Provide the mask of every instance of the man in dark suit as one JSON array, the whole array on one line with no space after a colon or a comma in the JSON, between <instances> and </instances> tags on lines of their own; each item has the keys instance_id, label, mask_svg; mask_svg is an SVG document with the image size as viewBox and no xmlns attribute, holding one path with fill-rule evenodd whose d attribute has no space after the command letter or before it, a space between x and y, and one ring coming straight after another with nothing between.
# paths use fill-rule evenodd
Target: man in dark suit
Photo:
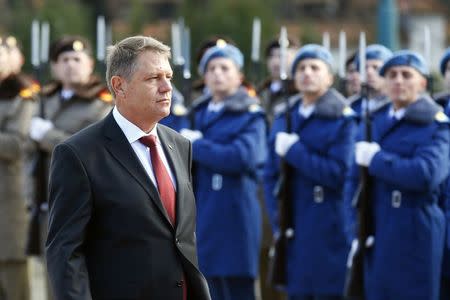
<instances>
[{"instance_id":1,"label":"man in dark suit","mask_svg":"<svg viewBox=\"0 0 450 300\"><path fill-rule=\"evenodd\" d=\"M55 148L51 164L49 205L50 209L49 231L46 247L47 262L51 284L57 299L96 299L209 300L210 296L205 279L198 269L195 235L195 202L191 182L191 144L171 129L156 123L169 114L170 108L172 70L169 63L170 48L151 37L135 36L123 40L108 49L106 78L108 86L116 100L116 106L106 118L76 134Z\"/></svg>"}]
</instances>

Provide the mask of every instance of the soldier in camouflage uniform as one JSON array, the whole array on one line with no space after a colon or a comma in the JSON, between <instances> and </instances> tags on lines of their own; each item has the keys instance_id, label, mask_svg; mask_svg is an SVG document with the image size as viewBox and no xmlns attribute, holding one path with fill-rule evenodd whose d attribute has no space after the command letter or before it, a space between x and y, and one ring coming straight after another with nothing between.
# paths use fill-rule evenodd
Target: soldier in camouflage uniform
<instances>
[{"instance_id":1,"label":"soldier in camouflage uniform","mask_svg":"<svg viewBox=\"0 0 450 300\"><path fill-rule=\"evenodd\" d=\"M101 79L94 75L94 61L91 55L91 46L84 38L77 36L64 36L50 46L50 66L54 80L42 88L41 95L41 101L43 101L44 113L45 118L40 117L38 111L32 119L29 135L35 141L37 148L46 154L45 163L49 166L51 153L56 145L80 130L101 119L109 113L112 108L112 97ZM47 232L46 211L46 205L39 205L42 212L41 232L43 249Z\"/></svg>"},{"instance_id":2,"label":"soldier in camouflage uniform","mask_svg":"<svg viewBox=\"0 0 450 300\"><path fill-rule=\"evenodd\" d=\"M25 177L24 171L25 149L27 135L35 104L33 91L29 81L14 73L10 64L9 50L5 39L1 39L0 50L0 170L0 193L1 197L0 208L0 299L17 300L29 300L29 279L27 261L25 254L25 242L27 222L27 217L25 195L23 188Z\"/></svg>"},{"instance_id":3,"label":"soldier in camouflage uniform","mask_svg":"<svg viewBox=\"0 0 450 300\"><path fill-rule=\"evenodd\" d=\"M45 103L45 119L38 117L33 118L30 133L31 138L37 142L40 148L50 154L54 146L85 127L103 118L112 109L112 98L103 82L97 77L93 75L94 62L91 56L91 48L87 41L80 37L67 36L53 44L50 50L51 68L55 80L42 88L42 99Z\"/></svg>"}]
</instances>

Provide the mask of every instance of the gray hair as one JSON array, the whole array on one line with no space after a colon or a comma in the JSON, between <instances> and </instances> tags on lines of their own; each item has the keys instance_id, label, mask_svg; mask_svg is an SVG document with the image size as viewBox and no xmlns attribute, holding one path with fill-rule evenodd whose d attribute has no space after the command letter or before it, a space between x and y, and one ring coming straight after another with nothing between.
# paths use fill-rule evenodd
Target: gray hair
<instances>
[{"instance_id":1,"label":"gray hair","mask_svg":"<svg viewBox=\"0 0 450 300\"><path fill-rule=\"evenodd\" d=\"M126 80L130 80L137 68L137 59L139 55L145 51L150 51L160 55L166 56L168 59L171 56L170 47L151 37L143 36L134 36L123 39L114 45L107 48L106 67L106 81L109 89L114 97L115 93L111 85L111 78L114 76L119 76L125 78Z\"/></svg>"}]
</instances>

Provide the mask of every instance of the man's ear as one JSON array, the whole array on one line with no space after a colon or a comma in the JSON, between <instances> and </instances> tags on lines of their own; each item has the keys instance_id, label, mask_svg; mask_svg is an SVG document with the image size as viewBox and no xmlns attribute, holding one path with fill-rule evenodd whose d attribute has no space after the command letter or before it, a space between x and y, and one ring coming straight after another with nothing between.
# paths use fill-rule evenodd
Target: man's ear
<instances>
[{"instance_id":1,"label":"man's ear","mask_svg":"<svg viewBox=\"0 0 450 300\"><path fill-rule=\"evenodd\" d=\"M113 90L115 95L121 96L123 97L126 90L127 85L125 80L122 77L118 76L112 76L111 79L111 87Z\"/></svg>"}]
</instances>

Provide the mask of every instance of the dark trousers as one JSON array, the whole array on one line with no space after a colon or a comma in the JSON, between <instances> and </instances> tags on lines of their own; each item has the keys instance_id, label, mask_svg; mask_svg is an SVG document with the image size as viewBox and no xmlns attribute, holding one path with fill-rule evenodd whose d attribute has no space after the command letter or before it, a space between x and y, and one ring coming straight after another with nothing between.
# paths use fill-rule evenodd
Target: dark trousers
<instances>
[{"instance_id":1,"label":"dark trousers","mask_svg":"<svg viewBox=\"0 0 450 300\"><path fill-rule=\"evenodd\" d=\"M214 300L235 300L240 299L251 300L255 300L254 282L254 278L240 277L206 277L210 289L211 299Z\"/></svg>"},{"instance_id":2,"label":"dark trousers","mask_svg":"<svg viewBox=\"0 0 450 300\"><path fill-rule=\"evenodd\" d=\"M293 296L289 296L289 300L341 300L345 299L341 296L329 295L314 296L312 295L295 295Z\"/></svg>"},{"instance_id":3,"label":"dark trousers","mask_svg":"<svg viewBox=\"0 0 450 300\"><path fill-rule=\"evenodd\" d=\"M448 277L442 277L441 281L440 298L442 300L449 300L450 298L450 278Z\"/></svg>"}]
</instances>

